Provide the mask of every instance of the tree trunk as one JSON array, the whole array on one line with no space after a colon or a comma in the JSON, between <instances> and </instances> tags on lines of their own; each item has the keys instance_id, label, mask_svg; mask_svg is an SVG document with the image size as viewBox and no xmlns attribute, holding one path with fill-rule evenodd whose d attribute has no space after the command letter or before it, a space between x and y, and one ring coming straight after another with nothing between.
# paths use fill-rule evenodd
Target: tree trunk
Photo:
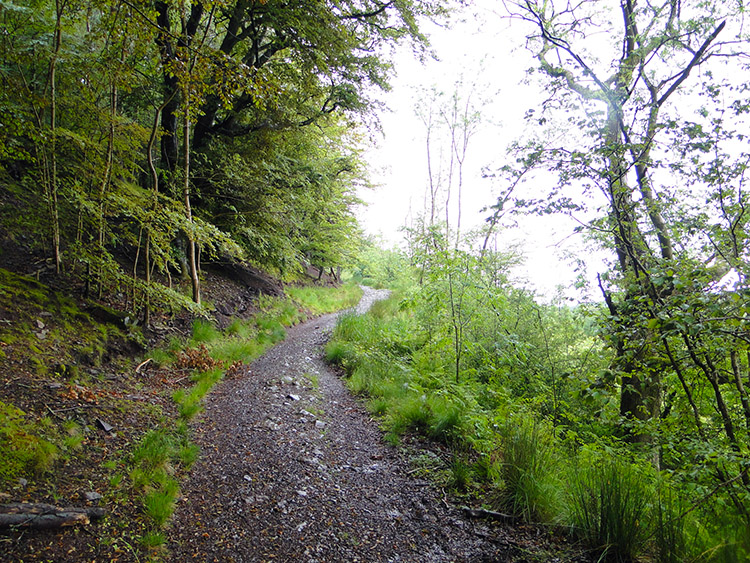
<instances>
[{"instance_id":1,"label":"tree trunk","mask_svg":"<svg viewBox=\"0 0 750 563\"><path fill-rule=\"evenodd\" d=\"M165 101L161 111L161 122L162 134L160 143L161 151L160 168L170 173L176 169L178 160L178 144L177 129L178 125L177 112L179 105L178 91L179 87L179 80L175 73L168 71L174 60L174 48L170 36L171 27L168 4L162 1L157 1L154 5L157 12L157 23L161 31L156 38L156 43L159 48L162 67L163 95Z\"/></svg>"},{"instance_id":2,"label":"tree trunk","mask_svg":"<svg viewBox=\"0 0 750 563\"><path fill-rule=\"evenodd\" d=\"M186 233L187 237L187 255L189 272L191 280L193 302L200 304L201 300L200 289L200 283L198 275L196 253L196 246L192 229L193 223L190 198L190 119L190 109L188 101L189 92L185 92L184 116L184 136L183 140L184 148L184 175L183 193L186 217L189 224L189 232Z\"/></svg>"},{"instance_id":3,"label":"tree trunk","mask_svg":"<svg viewBox=\"0 0 750 563\"><path fill-rule=\"evenodd\" d=\"M49 504L29 503L13 503L0 506L0 528L29 527L39 529L52 529L77 525L88 525L92 519L98 519L105 515L104 509L98 508L60 508Z\"/></svg>"},{"instance_id":4,"label":"tree trunk","mask_svg":"<svg viewBox=\"0 0 750 563\"><path fill-rule=\"evenodd\" d=\"M50 89L50 166L48 192L48 201L52 231L52 241L56 272L60 274L62 261L60 246L60 226L59 221L57 163L56 122L57 117L56 80L57 61L62 43L62 17L65 6L63 0L57 0L55 4L56 8L56 23L53 38L53 50L49 66L48 80Z\"/></svg>"}]
</instances>

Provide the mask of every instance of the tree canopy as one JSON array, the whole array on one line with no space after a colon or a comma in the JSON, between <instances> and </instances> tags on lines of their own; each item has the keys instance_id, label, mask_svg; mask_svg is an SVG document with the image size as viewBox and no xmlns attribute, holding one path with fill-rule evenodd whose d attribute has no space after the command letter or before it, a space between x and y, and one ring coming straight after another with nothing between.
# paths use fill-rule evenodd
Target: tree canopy
<instances>
[{"instance_id":1,"label":"tree canopy","mask_svg":"<svg viewBox=\"0 0 750 563\"><path fill-rule=\"evenodd\" d=\"M420 50L426 45L417 25L419 17L441 13L440 2L318 1L297 2L250 0L209 2L117 0L96 2L23 0L4 2L0 14L0 63L2 126L0 130L0 168L8 200L27 203L30 214L6 222L11 236L31 227L37 247L53 255L56 269L79 273L90 286L102 287L135 273L150 287L153 273L181 272L193 277L193 299L200 300L198 272L201 255L238 255L288 276L303 262L331 269L345 264L358 233L353 213L355 187L366 182L355 129L373 122L378 89L388 88L389 49L396 41L410 41Z\"/></svg>"}]
</instances>

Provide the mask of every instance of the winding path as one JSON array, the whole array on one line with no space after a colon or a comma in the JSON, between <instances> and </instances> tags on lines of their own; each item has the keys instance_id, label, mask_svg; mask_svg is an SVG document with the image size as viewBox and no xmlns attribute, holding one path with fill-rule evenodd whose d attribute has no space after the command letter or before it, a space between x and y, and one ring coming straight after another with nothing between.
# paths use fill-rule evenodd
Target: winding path
<instances>
[{"instance_id":1,"label":"winding path","mask_svg":"<svg viewBox=\"0 0 750 563\"><path fill-rule=\"evenodd\" d=\"M360 403L351 396L339 378L324 362L322 349L337 318L334 313L291 328L286 340L249 366L247 373L222 383L210 396L196 436L202 452L182 490L182 497L167 537L171 561L264 562L399 562L502 561L521 560L504 530L476 521L465 520L428 482L410 475L410 468L397 449L384 443L381 432ZM382 294L367 287L358 311L363 311Z\"/></svg>"}]
</instances>

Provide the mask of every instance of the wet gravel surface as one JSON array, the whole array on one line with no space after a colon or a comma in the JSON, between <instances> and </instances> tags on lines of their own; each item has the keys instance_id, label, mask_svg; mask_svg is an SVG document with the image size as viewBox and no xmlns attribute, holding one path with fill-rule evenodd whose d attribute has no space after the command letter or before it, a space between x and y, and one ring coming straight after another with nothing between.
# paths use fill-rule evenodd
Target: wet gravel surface
<instances>
[{"instance_id":1,"label":"wet gravel surface","mask_svg":"<svg viewBox=\"0 0 750 563\"><path fill-rule=\"evenodd\" d=\"M466 519L429 482L416 478L400 450L384 443L380 429L361 404L349 394L339 376L323 360L323 347L337 319L334 313L291 328L285 341L252 364L243 376L223 382L208 398L204 415L195 430L202 454L182 488L182 496L167 537L171 561L263 562L268 561L311 562L381 562L525 561L510 530L479 520ZM384 293L367 289L359 308L361 312Z\"/></svg>"}]
</instances>

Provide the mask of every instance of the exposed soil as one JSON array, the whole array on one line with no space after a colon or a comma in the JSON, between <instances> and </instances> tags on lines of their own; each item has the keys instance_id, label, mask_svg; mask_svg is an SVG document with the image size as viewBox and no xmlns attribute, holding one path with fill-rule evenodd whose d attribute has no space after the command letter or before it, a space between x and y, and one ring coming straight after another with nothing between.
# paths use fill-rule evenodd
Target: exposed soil
<instances>
[{"instance_id":1,"label":"exposed soil","mask_svg":"<svg viewBox=\"0 0 750 563\"><path fill-rule=\"evenodd\" d=\"M130 495L129 462L133 448L149 430L176 416L172 392L192 385L186 371L170 365L159 367L152 362L139 367L146 343L128 338L123 320L127 291L106 293L96 302L82 299L82 286L69 277L53 275L43 260L30 259L26 251L0 238L4 268L41 279L43 285L25 277L18 288L4 287L0 293L0 397L0 401L22 409L26 422L50 421L42 426L59 441L72 424L80 443L75 447L58 453L52 467L40 475L25 474L21 479L0 483L0 503L48 503L59 507L104 508L107 516L88 525L53 530L19 529L0 529L0 562L133 562L139 560L138 538L147 530L142 511L142 497ZM209 264L203 275L204 298L220 305L214 313L216 324L224 327L236 317L248 317L257 311L258 293L277 294L284 292L280 282L248 266ZM145 334L149 347L173 337L182 337L189 333L193 317L182 311L172 315L154 312L151 328ZM120 330L120 334L101 339L99 333L105 326ZM34 299L28 298L25 292L33 292Z\"/></svg>"},{"instance_id":2,"label":"exposed soil","mask_svg":"<svg viewBox=\"0 0 750 563\"><path fill-rule=\"evenodd\" d=\"M334 562L563 561L584 561L583 556L540 528L507 525L469 517L430 482L418 477L408 460L415 448L397 448L385 443L376 423L344 386L339 376L324 362L322 348L335 323L336 315L329 315L302 324L290 330L286 341L272 349L234 380L225 381L208 399L204 415L195 428L202 454L182 488L183 495L167 536L171 561L259 562L272 561L307 562ZM368 289L358 310L362 311L384 294Z\"/></svg>"}]
</instances>

